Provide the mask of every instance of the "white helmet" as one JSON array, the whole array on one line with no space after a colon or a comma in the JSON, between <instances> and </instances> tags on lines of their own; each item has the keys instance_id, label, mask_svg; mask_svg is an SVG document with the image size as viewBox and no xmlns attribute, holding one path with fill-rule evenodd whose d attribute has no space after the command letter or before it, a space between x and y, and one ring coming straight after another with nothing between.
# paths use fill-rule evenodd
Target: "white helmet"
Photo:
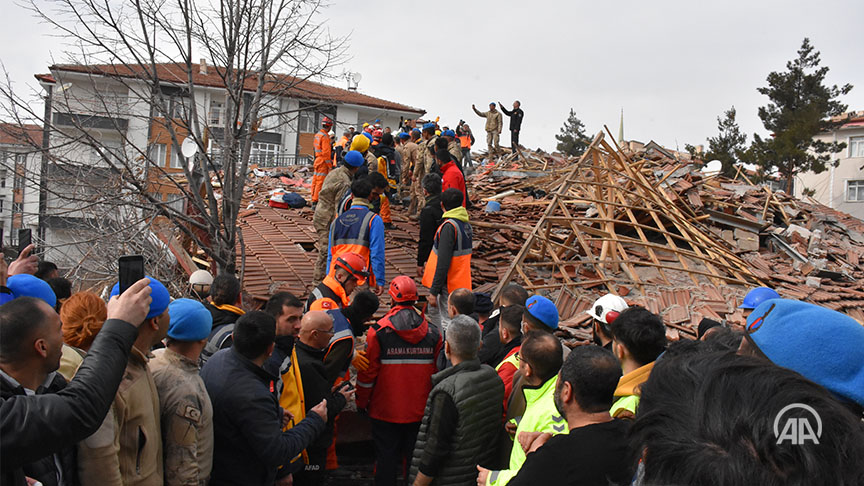
<instances>
[{"instance_id":1,"label":"white helmet","mask_svg":"<svg viewBox=\"0 0 864 486\"><path fill-rule=\"evenodd\" d=\"M586 313L595 319L605 324L609 324L623 311L629 307L626 302L622 297L612 294L606 294L596 300L592 306Z\"/></svg>"},{"instance_id":2,"label":"white helmet","mask_svg":"<svg viewBox=\"0 0 864 486\"><path fill-rule=\"evenodd\" d=\"M190 276L189 281L190 285L211 285L213 281L213 277L211 273L205 270L200 269L197 270Z\"/></svg>"}]
</instances>

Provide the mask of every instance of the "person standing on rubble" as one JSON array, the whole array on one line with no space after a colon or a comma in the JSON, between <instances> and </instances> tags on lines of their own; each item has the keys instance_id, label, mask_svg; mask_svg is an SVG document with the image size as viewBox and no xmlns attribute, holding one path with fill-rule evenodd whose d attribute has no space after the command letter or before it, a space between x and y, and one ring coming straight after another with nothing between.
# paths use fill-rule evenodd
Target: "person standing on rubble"
<instances>
[{"instance_id":1,"label":"person standing on rubble","mask_svg":"<svg viewBox=\"0 0 864 486\"><path fill-rule=\"evenodd\" d=\"M363 155L355 149L346 153L340 166L328 174L325 179L319 194L319 203L316 207L313 217L313 224L317 237L316 247L318 254L313 276L314 282L319 282L324 278L326 266L330 224L335 219L337 206L342 196L350 187L354 175L365 162ZM358 136L365 141L366 137Z\"/></svg>"},{"instance_id":2,"label":"person standing on rubble","mask_svg":"<svg viewBox=\"0 0 864 486\"><path fill-rule=\"evenodd\" d=\"M332 141L329 132L333 125L333 121L328 117L324 117L322 121L322 128L315 134L313 142L314 157L313 170L313 179L311 199L313 205L317 204L319 197L319 193L326 177L332 168L332 164L331 160L332 154Z\"/></svg>"},{"instance_id":3,"label":"person standing on rubble","mask_svg":"<svg viewBox=\"0 0 864 486\"><path fill-rule=\"evenodd\" d=\"M500 148L499 143L500 134L503 127L503 122L501 113L496 110L496 104L493 102L489 104L489 111L481 112L472 104L472 108L477 115L486 119L485 129L487 133L487 139L488 155L493 156L497 151Z\"/></svg>"},{"instance_id":4,"label":"person standing on rubble","mask_svg":"<svg viewBox=\"0 0 864 486\"><path fill-rule=\"evenodd\" d=\"M444 209L443 220L434 237L433 246L426 263L422 284L430 289L427 314L430 321L444 332L450 323L446 308L450 291L461 288L472 290L471 271L471 260L473 231L470 224L467 210L462 205L465 195L457 189L452 188L442 192L441 201Z\"/></svg>"},{"instance_id":5,"label":"person standing on rubble","mask_svg":"<svg viewBox=\"0 0 864 486\"><path fill-rule=\"evenodd\" d=\"M518 100L513 102L513 110L509 111L505 108L503 103L501 103L503 113L510 118L509 128L511 135L511 146L514 152L519 148L519 135L524 114L523 110L521 108L521 104Z\"/></svg>"},{"instance_id":6,"label":"person standing on rubble","mask_svg":"<svg viewBox=\"0 0 864 486\"><path fill-rule=\"evenodd\" d=\"M428 173L433 172L433 167L437 173L437 166L434 155L430 148L434 149L437 138L435 134L436 127L434 123L425 123L421 135L421 140L418 144L418 151L412 181L412 201L409 207L409 216L413 219L417 219L418 215L423 199L423 190L421 183L424 176Z\"/></svg>"},{"instance_id":7,"label":"person standing on rubble","mask_svg":"<svg viewBox=\"0 0 864 486\"><path fill-rule=\"evenodd\" d=\"M459 139L462 156L462 164L463 172L473 173L473 169L471 159L471 146L476 142L468 124L463 122L462 120L456 130L458 140Z\"/></svg>"}]
</instances>

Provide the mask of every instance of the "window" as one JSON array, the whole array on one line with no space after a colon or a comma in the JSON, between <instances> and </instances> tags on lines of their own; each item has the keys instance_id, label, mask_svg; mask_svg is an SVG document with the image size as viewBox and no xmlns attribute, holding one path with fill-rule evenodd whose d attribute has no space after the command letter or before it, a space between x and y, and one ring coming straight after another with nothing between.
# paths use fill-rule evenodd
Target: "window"
<instances>
[{"instance_id":1,"label":"window","mask_svg":"<svg viewBox=\"0 0 864 486\"><path fill-rule=\"evenodd\" d=\"M210 106L209 125L215 127L222 127L224 124L224 116L225 106L224 102L212 100Z\"/></svg>"},{"instance_id":2,"label":"window","mask_svg":"<svg viewBox=\"0 0 864 486\"><path fill-rule=\"evenodd\" d=\"M179 150L172 146L170 162L170 168L178 169L182 169L184 167L185 157L183 157Z\"/></svg>"},{"instance_id":3,"label":"window","mask_svg":"<svg viewBox=\"0 0 864 486\"><path fill-rule=\"evenodd\" d=\"M315 127L315 113L309 110L304 110L300 112L298 122L298 133L314 133L317 131Z\"/></svg>"},{"instance_id":4,"label":"window","mask_svg":"<svg viewBox=\"0 0 864 486\"><path fill-rule=\"evenodd\" d=\"M280 145L277 144L253 142L251 147L250 156L250 163L264 164L273 160L279 155L280 149Z\"/></svg>"},{"instance_id":5,"label":"window","mask_svg":"<svg viewBox=\"0 0 864 486\"><path fill-rule=\"evenodd\" d=\"M164 167L166 163L167 153L167 148L165 144L153 144L150 148L149 154L149 158L152 163L157 166Z\"/></svg>"},{"instance_id":6,"label":"window","mask_svg":"<svg viewBox=\"0 0 864 486\"><path fill-rule=\"evenodd\" d=\"M846 202L864 202L864 180L847 180L846 183Z\"/></svg>"},{"instance_id":7,"label":"window","mask_svg":"<svg viewBox=\"0 0 864 486\"><path fill-rule=\"evenodd\" d=\"M3 169L1 170L0 171L0 188L5 188L6 184L7 170Z\"/></svg>"},{"instance_id":8,"label":"window","mask_svg":"<svg viewBox=\"0 0 864 486\"><path fill-rule=\"evenodd\" d=\"M864 136L860 136L858 137L850 137L848 145L849 147L849 157L864 157Z\"/></svg>"},{"instance_id":9,"label":"window","mask_svg":"<svg viewBox=\"0 0 864 486\"><path fill-rule=\"evenodd\" d=\"M1 197L0 198L0 213L2 213L4 208L4 204L5 198Z\"/></svg>"}]
</instances>

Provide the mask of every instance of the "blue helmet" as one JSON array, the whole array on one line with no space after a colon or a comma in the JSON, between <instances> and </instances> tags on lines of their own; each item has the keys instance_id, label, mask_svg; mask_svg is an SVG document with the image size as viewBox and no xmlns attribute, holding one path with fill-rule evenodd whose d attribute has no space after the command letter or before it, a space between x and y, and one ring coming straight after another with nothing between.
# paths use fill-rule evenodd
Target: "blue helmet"
<instances>
[{"instance_id":1,"label":"blue helmet","mask_svg":"<svg viewBox=\"0 0 864 486\"><path fill-rule=\"evenodd\" d=\"M345 154L344 159L346 164L352 167L358 167L362 166L365 161L364 156L359 152L355 150L351 150Z\"/></svg>"},{"instance_id":2,"label":"blue helmet","mask_svg":"<svg viewBox=\"0 0 864 486\"><path fill-rule=\"evenodd\" d=\"M780 295L772 289L767 287L759 287L754 289L753 289L746 294L741 305L737 308L751 310L756 308L764 301L772 299L781 299Z\"/></svg>"}]
</instances>

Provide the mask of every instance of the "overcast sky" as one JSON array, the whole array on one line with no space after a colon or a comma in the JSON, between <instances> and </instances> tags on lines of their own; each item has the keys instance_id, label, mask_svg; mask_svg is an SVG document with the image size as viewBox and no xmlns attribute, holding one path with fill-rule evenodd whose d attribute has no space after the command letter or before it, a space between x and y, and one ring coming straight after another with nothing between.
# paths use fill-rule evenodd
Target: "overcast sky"
<instances>
[{"instance_id":1,"label":"overcast sky","mask_svg":"<svg viewBox=\"0 0 864 486\"><path fill-rule=\"evenodd\" d=\"M350 35L349 61L340 69L362 73L361 92L425 109L431 117L440 116L443 124L455 125L462 117L482 132L482 122L471 110L472 103L483 109L491 100L509 105L519 98L525 111L522 144L532 148L555 149L555 136L572 106L592 136L606 124L617 137L620 109L624 110L625 139L656 142L671 148L703 143L716 132L716 117L734 104L738 110L739 121L749 140L753 132L765 133L756 112L768 99L757 92L770 71L783 70L806 36L821 53L823 64L830 67L828 82L856 86L843 100L852 109L864 110L864 1L734 1L716 2L686 1L529 1L395 2L336 0L322 13L334 35ZM45 71L53 56L60 57L57 41L49 36L47 28L10 0L4 0L0 25L0 58L18 88L34 84L33 73ZM510 143L506 132L501 143Z\"/></svg>"}]
</instances>

